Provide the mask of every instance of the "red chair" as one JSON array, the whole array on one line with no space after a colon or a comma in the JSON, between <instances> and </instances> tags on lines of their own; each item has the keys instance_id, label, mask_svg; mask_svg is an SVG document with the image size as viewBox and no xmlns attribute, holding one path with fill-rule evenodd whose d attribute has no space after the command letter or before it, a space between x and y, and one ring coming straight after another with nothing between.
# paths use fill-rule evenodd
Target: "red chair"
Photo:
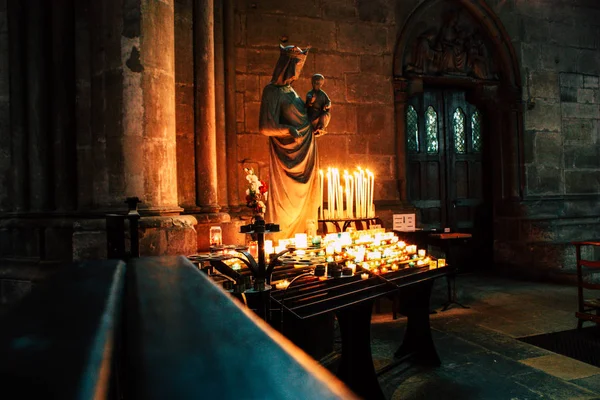
<instances>
[{"instance_id":1,"label":"red chair","mask_svg":"<svg viewBox=\"0 0 600 400\"><path fill-rule=\"evenodd\" d=\"M579 242L573 242L576 248L577 272L578 296L578 310L575 315L578 319L577 329L581 329L584 322L589 321L600 325L600 298L584 299L584 289L596 290L600 290L600 279L597 280L598 283L594 283L593 279L589 279L591 274L597 273L600 274L600 261L594 260L583 259L581 253L581 248L585 246L592 246L596 247L600 246L600 241L583 241Z\"/></svg>"}]
</instances>

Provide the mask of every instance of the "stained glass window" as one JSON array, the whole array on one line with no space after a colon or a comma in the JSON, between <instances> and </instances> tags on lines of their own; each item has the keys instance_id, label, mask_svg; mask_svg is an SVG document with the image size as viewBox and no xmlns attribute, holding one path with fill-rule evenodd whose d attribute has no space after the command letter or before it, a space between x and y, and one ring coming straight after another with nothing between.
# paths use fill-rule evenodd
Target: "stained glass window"
<instances>
[{"instance_id":1,"label":"stained glass window","mask_svg":"<svg viewBox=\"0 0 600 400\"><path fill-rule=\"evenodd\" d=\"M435 110L432 106L429 106L426 111L425 120L427 145L427 153L438 153L438 129L437 114Z\"/></svg>"},{"instance_id":2,"label":"stained glass window","mask_svg":"<svg viewBox=\"0 0 600 400\"><path fill-rule=\"evenodd\" d=\"M460 108L457 108L453 115L453 124L454 140L454 144L455 152L461 154L466 153L466 146L465 123L465 116L463 112Z\"/></svg>"},{"instance_id":3,"label":"stained glass window","mask_svg":"<svg viewBox=\"0 0 600 400\"><path fill-rule=\"evenodd\" d=\"M412 105L409 105L406 114L406 131L407 139L408 151L414 153L419 153L419 140L418 121L418 117L417 113L415 109Z\"/></svg>"},{"instance_id":4,"label":"stained glass window","mask_svg":"<svg viewBox=\"0 0 600 400\"><path fill-rule=\"evenodd\" d=\"M480 152L482 147L481 132L481 117L480 112L476 110L473 114L471 119L472 133L472 147L474 152Z\"/></svg>"}]
</instances>

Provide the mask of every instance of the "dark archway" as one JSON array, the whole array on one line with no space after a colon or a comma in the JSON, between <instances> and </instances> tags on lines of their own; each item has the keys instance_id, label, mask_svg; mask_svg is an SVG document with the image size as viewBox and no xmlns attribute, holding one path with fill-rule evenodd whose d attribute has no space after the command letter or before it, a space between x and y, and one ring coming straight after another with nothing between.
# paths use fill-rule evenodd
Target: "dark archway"
<instances>
[{"instance_id":1,"label":"dark archway","mask_svg":"<svg viewBox=\"0 0 600 400\"><path fill-rule=\"evenodd\" d=\"M484 176L487 189L484 197L489 209L484 222L488 225L485 241L491 253L493 237L492 228L494 219L508 211L509 206L522 198L524 181L522 158L522 137L523 121L521 75L516 55L510 39L500 20L483 0L426 0L418 5L408 16L396 43L393 65L397 151L397 171L399 196L403 202L407 202L407 160L405 115L410 98L430 90L458 90L464 92L468 101L482 111L485 117L483 122L486 133L484 140ZM483 48L481 64L477 64L476 52L478 44ZM448 46L444 40L450 37Z\"/></svg>"}]
</instances>

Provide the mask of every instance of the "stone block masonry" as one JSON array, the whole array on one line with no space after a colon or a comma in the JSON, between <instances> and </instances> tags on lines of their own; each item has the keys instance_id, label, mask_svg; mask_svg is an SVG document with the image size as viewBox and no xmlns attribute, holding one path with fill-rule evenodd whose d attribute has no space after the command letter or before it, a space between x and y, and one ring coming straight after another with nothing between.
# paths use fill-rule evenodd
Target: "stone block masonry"
<instances>
[{"instance_id":1,"label":"stone block masonry","mask_svg":"<svg viewBox=\"0 0 600 400\"><path fill-rule=\"evenodd\" d=\"M243 105L237 104L238 134L240 138L238 149L240 159L249 158L260 165L269 165L266 141L256 141L260 95L269 81L278 56L279 38L286 37L288 44L311 48L300 79L293 86L302 99L311 88L310 77L316 73L324 74L326 80L323 89L332 100L332 116L327 135L318 140L322 167L333 166L352 169L359 165L373 169L376 175L376 193L387 196L384 200L395 200L398 194L383 187L394 187L395 173L390 174L390 166L395 162L394 153L395 145L393 112L394 104L392 85L392 56L398 28L395 24L394 4L388 0L366 1L337 0L329 2L292 0L283 5L272 1L249 4L239 3L236 7L239 37L236 47L236 78L237 101L243 101ZM371 140L356 148L348 144L359 136L369 136Z\"/></svg>"}]
</instances>

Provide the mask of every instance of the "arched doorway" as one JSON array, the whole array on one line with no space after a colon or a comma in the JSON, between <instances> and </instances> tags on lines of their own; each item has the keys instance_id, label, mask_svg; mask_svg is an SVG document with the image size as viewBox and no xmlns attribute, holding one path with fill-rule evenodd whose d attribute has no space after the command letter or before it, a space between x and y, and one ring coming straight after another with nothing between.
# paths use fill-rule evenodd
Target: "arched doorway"
<instances>
[{"instance_id":1,"label":"arched doorway","mask_svg":"<svg viewBox=\"0 0 600 400\"><path fill-rule=\"evenodd\" d=\"M421 227L428 229L448 229L473 233L472 250L478 259L492 260L493 254L494 221L511 201L522 197L523 173L521 152L522 122L520 73L511 41L498 18L483 0L430 0L422 3L410 14L399 36L394 55L394 79L399 188L401 200L415 207Z\"/></svg>"}]
</instances>

